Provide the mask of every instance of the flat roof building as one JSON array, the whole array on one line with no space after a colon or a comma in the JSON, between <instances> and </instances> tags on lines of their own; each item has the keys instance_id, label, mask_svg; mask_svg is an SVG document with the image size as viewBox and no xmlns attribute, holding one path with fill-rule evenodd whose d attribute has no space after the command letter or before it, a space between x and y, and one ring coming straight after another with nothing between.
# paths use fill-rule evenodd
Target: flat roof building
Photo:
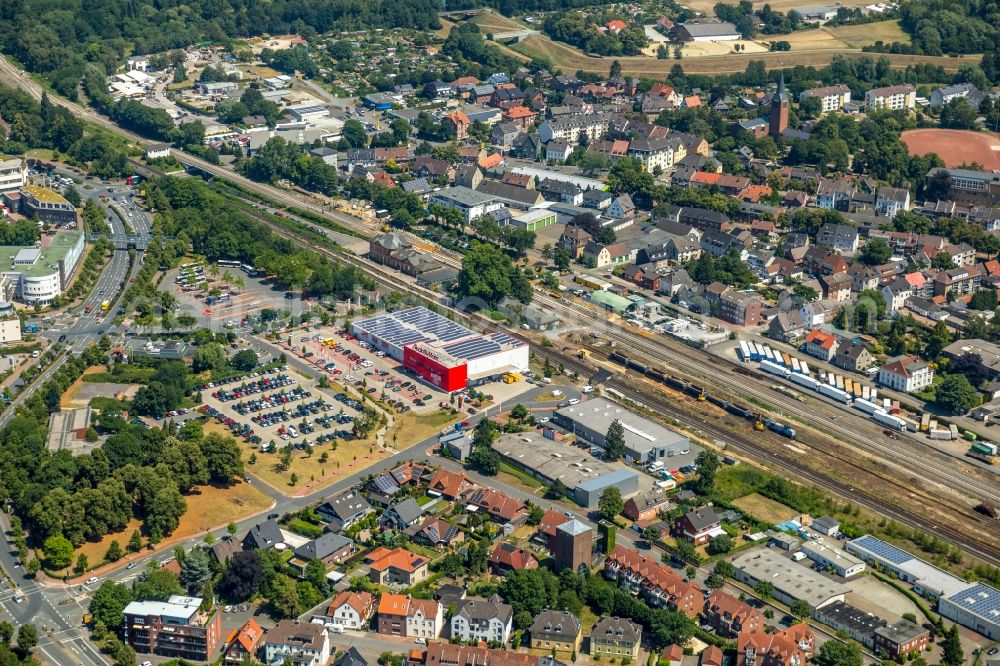
<instances>
[{"instance_id":1,"label":"flat roof building","mask_svg":"<svg viewBox=\"0 0 1000 666\"><path fill-rule=\"evenodd\" d=\"M528 367L529 359L528 346L521 340L502 332L485 335L478 334L424 307L415 307L351 323L352 334L380 349L431 384L447 392L464 389L470 382L475 383L509 372L522 371Z\"/></svg>"},{"instance_id":2,"label":"flat roof building","mask_svg":"<svg viewBox=\"0 0 1000 666\"><path fill-rule=\"evenodd\" d=\"M589 508L595 507L604 489L611 486L617 486L625 499L639 492L639 475L636 471L597 460L585 452L532 432L503 434L492 444L492 448L506 461L533 476L549 483L557 479L573 491L573 499L582 506Z\"/></svg>"},{"instance_id":3,"label":"flat roof building","mask_svg":"<svg viewBox=\"0 0 1000 666\"><path fill-rule=\"evenodd\" d=\"M812 608L817 609L835 601L843 601L850 588L834 581L767 548L750 551L732 560L735 578L752 586L761 581L768 581L774 586L775 598L789 605L796 600L801 599L807 602Z\"/></svg>"},{"instance_id":4,"label":"flat roof building","mask_svg":"<svg viewBox=\"0 0 1000 666\"><path fill-rule=\"evenodd\" d=\"M862 610L841 601L835 601L814 612L816 619L838 631L842 631L868 648L873 649L875 631L886 625L886 621L875 615Z\"/></svg>"},{"instance_id":5,"label":"flat roof building","mask_svg":"<svg viewBox=\"0 0 1000 666\"><path fill-rule=\"evenodd\" d=\"M8 159L0 159L0 194L7 192L14 192L24 187L27 182L27 166L25 161L21 158L12 158Z\"/></svg>"},{"instance_id":6,"label":"flat roof building","mask_svg":"<svg viewBox=\"0 0 1000 666\"><path fill-rule=\"evenodd\" d=\"M965 589L940 598L938 605L938 610L941 615L977 632L993 640L1000 640L1000 591L983 583L978 582Z\"/></svg>"},{"instance_id":7,"label":"flat roof building","mask_svg":"<svg viewBox=\"0 0 1000 666\"><path fill-rule=\"evenodd\" d=\"M821 540L819 541L807 541L802 544L800 549L807 557L818 565L832 570L838 575L846 578L862 573L866 567L865 562L851 554L835 548Z\"/></svg>"},{"instance_id":8,"label":"flat roof building","mask_svg":"<svg viewBox=\"0 0 1000 666\"><path fill-rule=\"evenodd\" d=\"M21 189L20 206L19 213L30 219L37 218L42 221L57 225L68 226L74 226L77 221L76 208L61 195L52 190L43 187L32 185L26 185Z\"/></svg>"},{"instance_id":9,"label":"flat roof building","mask_svg":"<svg viewBox=\"0 0 1000 666\"><path fill-rule=\"evenodd\" d=\"M90 406L82 408L52 413L49 418L47 440L46 445L49 451L69 450L73 456L87 452L93 448L99 446L98 442L86 442L85 437L87 431L91 424L92 411Z\"/></svg>"},{"instance_id":10,"label":"flat roof building","mask_svg":"<svg viewBox=\"0 0 1000 666\"><path fill-rule=\"evenodd\" d=\"M885 571L894 575L913 586L916 593L936 599L943 596L948 596L970 587L970 583L915 557L911 554L870 535L865 535L845 543L845 550L870 564L877 564Z\"/></svg>"},{"instance_id":11,"label":"flat roof building","mask_svg":"<svg viewBox=\"0 0 1000 666\"><path fill-rule=\"evenodd\" d=\"M701 449L684 436L646 418L633 413L621 405L605 398L599 397L563 408L553 413L553 422L600 448L604 448L606 432L616 419L624 428L626 460L642 463L669 457L680 466L692 461Z\"/></svg>"},{"instance_id":12,"label":"flat roof building","mask_svg":"<svg viewBox=\"0 0 1000 666\"><path fill-rule=\"evenodd\" d=\"M83 233L75 230L58 231L51 239L47 246L42 248L10 246L0 247L0 275L11 280L15 289L15 298L30 304L38 303L43 304L49 303L65 289L79 264L85 246Z\"/></svg>"},{"instance_id":13,"label":"flat roof building","mask_svg":"<svg viewBox=\"0 0 1000 666\"><path fill-rule=\"evenodd\" d=\"M480 216L491 213L505 206L498 197L476 191L464 186L450 187L433 193L430 198L430 205L438 204L450 209L454 209L462 213L467 223Z\"/></svg>"},{"instance_id":14,"label":"flat roof building","mask_svg":"<svg viewBox=\"0 0 1000 666\"><path fill-rule=\"evenodd\" d=\"M200 612L201 598L173 595L166 601L132 601L123 610L122 632L126 643L139 653L150 653L172 658L206 661L213 657L217 644L222 639L220 616L217 606L207 613Z\"/></svg>"}]
</instances>

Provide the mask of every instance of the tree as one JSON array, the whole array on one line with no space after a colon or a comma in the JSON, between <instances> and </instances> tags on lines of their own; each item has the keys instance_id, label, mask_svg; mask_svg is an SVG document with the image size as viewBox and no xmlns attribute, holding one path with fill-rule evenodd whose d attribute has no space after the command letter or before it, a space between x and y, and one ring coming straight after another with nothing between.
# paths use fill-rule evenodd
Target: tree
<instances>
[{"instance_id":1,"label":"tree","mask_svg":"<svg viewBox=\"0 0 1000 666\"><path fill-rule=\"evenodd\" d=\"M892 257L892 248L885 239L880 238L876 238L867 242L862 249L860 260L867 265L878 265L886 263Z\"/></svg>"},{"instance_id":2,"label":"tree","mask_svg":"<svg viewBox=\"0 0 1000 666\"><path fill-rule=\"evenodd\" d=\"M4 645L9 645L14 633L14 626L8 621L0 621L0 642Z\"/></svg>"},{"instance_id":3,"label":"tree","mask_svg":"<svg viewBox=\"0 0 1000 666\"><path fill-rule=\"evenodd\" d=\"M625 446L624 427L618 419L614 419L607 430L605 441L605 454L609 460L613 462L621 459L625 452Z\"/></svg>"},{"instance_id":4,"label":"tree","mask_svg":"<svg viewBox=\"0 0 1000 666\"><path fill-rule=\"evenodd\" d=\"M538 504L530 503L528 507L527 524L530 525L538 525L541 521L544 515L544 510Z\"/></svg>"},{"instance_id":5,"label":"tree","mask_svg":"<svg viewBox=\"0 0 1000 666\"><path fill-rule=\"evenodd\" d=\"M207 554L199 548L196 548L186 555L180 563L180 581L190 592L198 592L206 582L211 578L212 574L210 563Z\"/></svg>"},{"instance_id":6,"label":"tree","mask_svg":"<svg viewBox=\"0 0 1000 666\"><path fill-rule=\"evenodd\" d=\"M557 478L550 484L546 490L545 497L549 499L557 500L565 498L569 495L569 489L561 480Z\"/></svg>"},{"instance_id":7,"label":"tree","mask_svg":"<svg viewBox=\"0 0 1000 666\"><path fill-rule=\"evenodd\" d=\"M95 592L87 609L93 617L95 622L100 622L107 627L119 627L122 621L124 608L135 598L133 592L128 586L106 579Z\"/></svg>"},{"instance_id":8,"label":"tree","mask_svg":"<svg viewBox=\"0 0 1000 666\"><path fill-rule=\"evenodd\" d=\"M757 581L759 582L753 587L757 594L763 599L770 599L774 593L774 585L769 581Z\"/></svg>"},{"instance_id":9,"label":"tree","mask_svg":"<svg viewBox=\"0 0 1000 666\"><path fill-rule=\"evenodd\" d=\"M130 538L128 545L128 550L134 553L139 551L142 547L142 543L140 534L138 530L134 530Z\"/></svg>"},{"instance_id":10,"label":"tree","mask_svg":"<svg viewBox=\"0 0 1000 666\"><path fill-rule=\"evenodd\" d=\"M693 635L693 626L691 620L681 612L674 612L661 608L653 611L650 623L651 642L656 651L670 644L684 645Z\"/></svg>"},{"instance_id":11,"label":"tree","mask_svg":"<svg viewBox=\"0 0 1000 666\"><path fill-rule=\"evenodd\" d=\"M943 409L951 414L958 415L963 414L974 407L979 403L978 393L965 375L957 374L948 374L936 389L935 402Z\"/></svg>"},{"instance_id":12,"label":"tree","mask_svg":"<svg viewBox=\"0 0 1000 666\"><path fill-rule=\"evenodd\" d=\"M610 486L604 490L599 500L598 507L601 514L607 520L612 521L621 513L624 508L624 502L620 490L615 486Z\"/></svg>"},{"instance_id":13,"label":"tree","mask_svg":"<svg viewBox=\"0 0 1000 666\"><path fill-rule=\"evenodd\" d=\"M503 297L509 296L524 303L531 302L531 289L525 276L514 264L510 257L497 246L480 243L475 243L470 251L464 256L458 278L458 292L462 298L482 301L481 309L484 305L492 310Z\"/></svg>"},{"instance_id":14,"label":"tree","mask_svg":"<svg viewBox=\"0 0 1000 666\"><path fill-rule=\"evenodd\" d=\"M89 565L89 560L85 553L81 553L77 558L76 563L74 567L74 574L80 575L86 572Z\"/></svg>"},{"instance_id":15,"label":"tree","mask_svg":"<svg viewBox=\"0 0 1000 666\"><path fill-rule=\"evenodd\" d=\"M950 629L945 632L944 639L942 643L942 651L941 664L944 666L959 666L965 661L964 652L961 643L957 625L953 624Z\"/></svg>"},{"instance_id":16,"label":"tree","mask_svg":"<svg viewBox=\"0 0 1000 666\"><path fill-rule=\"evenodd\" d=\"M823 643L819 650L815 660L818 666L863 666L864 660L860 648L856 643L850 641L846 642L832 639Z\"/></svg>"},{"instance_id":17,"label":"tree","mask_svg":"<svg viewBox=\"0 0 1000 666\"><path fill-rule=\"evenodd\" d=\"M469 457L469 463L483 474L489 476L494 476L499 473L501 461L499 454L490 447L475 446Z\"/></svg>"},{"instance_id":18,"label":"tree","mask_svg":"<svg viewBox=\"0 0 1000 666\"><path fill-rule=\"evenodd\" d=\"M325 590L326 586L326 567L323 561L319 559L312 559L306 566L304 579L309 582L318 590Z\"/></svg>"},{"instance_id":19,"label":"tree","mask_svg":"<svg viewBox=\"0 0 1000 666\"><path fill-rule=\"evenodd\" d=\"M733 544L732 538L727 534L721 534L711 539L706 549L710 555L723 554L730 552L732 550Z\"/></svg>"},{"instance_id":20,"label":"tree","mask_svg":"<svg viewBox=\"0 0 1000 666\"><path fill-rule=\"evenodd\" d=\"M71 564L73 555L73 544L67 539L60 535L54 535L47 538L43 544L43 548L47 565L52 569L63 569L67 567Z\"/></svg>"},{"instance_id":21,"label":"tree","mask_svg":"<svg viewBox=\"0 0 1000 666\"><path fill-rule=\"evenodd\" d=\"M36 628L32 625L28 624L21 624L18 628L16 641L18 648L26 652L38 645L38 636Z\"/></svg>"},{"instance_id":22,"label":"tree","mask_svg":"<svg viewBox=\"0 0 1000 666\"><path fill-rule=\"evenodd\" d=\"M180 594L184 591L176 574L168 570L160 568L148 568L143 571L135 585L135 594L137 599L165 601L172 595Z\"/></svg>"},{"instance_id":23,"label":"tree","mask_svg":"<svg viewBox=\"0 0 1000 666\"><path fill-rule=\"evenodd\" d=\"M791 613L798 618L803 619L810 617L813 609L810 604L805 599L796 599L790 606Z\"/></svg>"},{"instance_id":24,"label":"tree","mask_svg":"<svg viewBox=\"0 0 1000 666\"><path fill-rule=\"evenodd\" d=\"M209 475L213 482L224 485L230 485L234 479L244 475L244 467L239 446L233 438L216 433L209 433L202 442L202 450L205 456Z\"/></svg>"},{"instance_id":25,"label":"tree","mask_svg":"<svg viewBox=\"0 0 1000 666\"><path fill-rule=\"evenodd\" d=\"M718 456L713 452L708 450L704 450L696 457L696 463L698 466L698 478L696 484L696 491L701 494L708 494L714 489L715 477L720 463Z\"/></svg>"},{"instance_id":26,"label":"tree","mask_svg":"<svg viewBox=\"0 0 1000 666\"><path fill-rule=\"evenodd\" d=\"M196 372L202 372L208 370L220 370L226 365L226 356L225 351L221 345L217 343L208 343L198 347L195 353L192 368Z\"/></svg>"},{"instance_id":27,"label":"tree","mask_svg":"<svg viewBox=\"0 0 1000 666\"><path fill-rule=\"evenodd\" d=\"M257 593L263 580L263 569L260 555L255 551L241 551L231 556L227 563L219 585L220 592L233 601L244 601Z\"/></svg>"},{"instance_id":28,"label":"tree","mask_svg":"<svg viewBox=\"0 0 1000 666\"><path fill-rule=\"evenodd\" d=\"M510 417L514 420L519 421L523 421L527 419L530 413L526 407L518 402L512 409L510 413Z\"/></svg>"},{"instance_id":29,"label":"tree","mask_svg":"<svg viewBox=\"0 0 1000 666\"><path fill-rule=\"evenodd\" d=\"M297 585L294 580L284 575L279 575L272 583L271 588L270 603L276 614L281 618L292 618L298 616L301 612L301 602Z\"/></svg>"},{"instance_id":30,"label":"tree","mask_svg":"<svg viewBox=\"0 0 1000 666\"><path fill-rule=\"evenodd\" d=\"M258 356L254 351L247 349L236 353L230 361L232 367L243 372L250 372L258 365Z\"/></svg>"}]
</instances>

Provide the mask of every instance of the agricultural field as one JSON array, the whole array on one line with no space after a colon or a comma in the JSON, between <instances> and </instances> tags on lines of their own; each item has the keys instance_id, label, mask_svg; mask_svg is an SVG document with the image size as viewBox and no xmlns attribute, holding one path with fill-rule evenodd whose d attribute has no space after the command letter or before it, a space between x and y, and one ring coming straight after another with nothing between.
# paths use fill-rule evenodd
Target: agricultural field
<instances>
[{"instance_id":1,"label":"agricultural field","mask_svg":"<svg viewBox=\"0 0 1000 666\"><path fill-rule=\"evenodd\" d=\"M901 29L898 21L885 21L868 24L831 27L825 27L778 36L769 39L788 41L792 46L792 51L804 51L834 49L860 49L880 41L887 44L893 42L910 43L910 36Z\"/></svg>"},{"instance_id":2,"label":"agricultural field","mask_svg":"<svg viewBox=\"0 0 1000 666\"><path fill-rule=\"evenodd\" d=\"M681 62L671 59L660 60L648 57L629 57L605 58L591 57L568 45L555 42L542 36L530 36L509 48L503 47L506 53L521 56L522 60L538 57L548 59L554 67L569 71L582 71L606 74L613 59L619 60L624 76L641 76L651 78L665 78L676 64L682 64L685 72L693 74L727 74L743 72L750 61L762 60L768 69L792 68L798 65L818 67L827 66L835 54L850 58L867 57L887 57L895 68L903 68L910 65L928 64L941 66L945 71L954 72L965 62L979 63L981 56L947 57L888 54L870 54L855 49L833 48L817 51L749 53L684 58Z\"/></svg>"},{"instance_id":3,"label":"agricultural field","mask_svg":"<svg viewBox=\"0 0 1000 666\"><path fill-rule=\"evenodd\" d=\"M773 10L785 12L796 7L801 7L810 3L799 0L752 0L755 9L759 9L768 3ZM714 7L718 0L688 0L681 3L683 6L710 16L714 14ZM870 0L842 0L839 4L846 7L856 7L870 4Z\"/></svg>"}]
</instances>

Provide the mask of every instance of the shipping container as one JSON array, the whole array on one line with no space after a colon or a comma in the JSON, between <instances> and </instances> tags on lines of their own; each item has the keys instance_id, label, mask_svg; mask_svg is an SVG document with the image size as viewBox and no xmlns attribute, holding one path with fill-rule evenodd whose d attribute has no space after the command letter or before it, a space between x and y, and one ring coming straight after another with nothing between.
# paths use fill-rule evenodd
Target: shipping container
<instances>
[{"instance_id":1,"label":"shipping container","mask_svg":"<svg viewBox=\"0 0 1000 666\"><path fill-rule=\"evenodd\" d=\"M844 404L850 403L852 398L847 392L836 389L836 388L823 385L820 385L818 391L823 395Z\"/></svg>"},{"instance_id":2,"label":"shipping container","mask_svg":"<svg viewBox=\"0 0 1000 666\"><path fill-rule=\"evenodd\" d=\"M927 431L929 427L930 415L929 413L924 413L921 415L920 426L920 431Z\"/></svg>"},{"instance_id":3,"label":"shipping container","mask_svg":"<svg viewBox=\"0 0 1000 666\"><path fill-rule=\"evenodd\" d=\"M751 346L752 353L754 360L758 361L764 359L764 352L762 346L758 343L752 341Z\"/></svg>"},{"instance_id":4,"label":"shipping container","mask_svg":"<svg viewBox=\"0 0 1000 666\"><path fill-rule=\"evenodd\" d=\"M975 442L977 439L977 434L971 431L965 430L967 431L963 431L963 437L965 440Z\"/></svg>"},{"instance_id":5,"label":"shipping container","mask_svg":"<svg viewBox=\"0 0 1000 666\"><path fill-rule=\"evenodd\" d=\"M950 430L952 440L956 440L959 438L959 434L957 426L958 425L952 424L949 427L949 432Z\"/></svg>"},{"instance_id":6,"label":"shipping container","mask_svg":"<svg viewBox=\"0 0 1000 666\"><path fill-rule=\"evenodd\" d=\"M778 362L778 358L776 356L774 352L769 346L765 344L764 347L764 353L765 359L770 362L774 363Z\"/></svg>"},{"instance_id":7,"label":"shipping container","mask_svg":"<svg viewBox=\"0 0 1000 666\"><path fill-rule=\"evenodd\" d=\"M892 406L891 413L894 414L898 415L900 413L901 409L900 404L898 400L893 400L891 404L892 404Z\"/></svg>"},{"instance_id":8,"label":"shipping container","mask_svg":"<svg viewBox=\"0 0 1000 666\"><path fill-rule=\"evenodd\" d=\"M878 389L874 387L872 387L870 391L870 397L868 398L871 402L876 403L877 403L878 397Z\"/></svg>"},{"instance_id":9,"label":"shipping container","mask_svg":"<svg viewBox=\"0 0 1000 666\"><path fill-rule=\"evenodd\" d=\"M784 377L788 377L791 373L785 368L771 361L764 360L760 364L760 369L768 373Z\"/></svg>"},{"instance_id":10,"label":"shipping container","mask_svg":"<svg viewBox=\"0 0 1000 666\"><path fill-rule=\"evenodd\" d=\"M793 373L787 378L792 382L815 391L820 386L816 380L798 373Z\"/></svg>"},{"instance_id":11,"label":"shipping container","mask_svg":"<svg viewBox=\"0 0 1000 666\"><path fill-rule=\"evenodd\" d=\"M944 440L946 441L951 439L951 432L948 430L932 429L928 431L928 437L933 440Z\"/></svg>"},{"instance_id":12,"label":"shipping container","mask_svg":"<svg viewBox=\"0 0 1000 666\"><path fill-rule=\"evenodd\" d=\"M906 422L902 419L896 416L882 412L877 412L870 417L876 422L884 426L901 431L905 430Z\"/></svg>"},{"instance_id":13,"label":"shipping container","mask_svg":"<svg viewBox=\"0 0 1000 666\"><path fill-rule=\"evenodd\" d=\"M891 400L887 397L882 399L882 408L888 413L890 412L891 408Z\"/></svg>"},{"instance_id":14,"label":"shipping container","mask_svg":"<svg viewBox=\"0 0 1000 666\"><path fill-rule=\"evenodd\" d=\"M854 400L853 407L869 415L871 415L882 410L875 404L864 399Z\"/></svg>"}]
</instances>

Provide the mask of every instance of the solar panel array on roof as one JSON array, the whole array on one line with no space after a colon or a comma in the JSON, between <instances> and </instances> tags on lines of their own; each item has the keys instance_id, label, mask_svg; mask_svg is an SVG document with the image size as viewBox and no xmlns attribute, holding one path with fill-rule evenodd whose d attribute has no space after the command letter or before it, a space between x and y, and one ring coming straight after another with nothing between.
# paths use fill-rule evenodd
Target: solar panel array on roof
<instances>
[{"instance_id":1,"label":"solar panel array on roof","mask_svg":"<svg viewBox=\"0 0 1000 666\"><path fill-rule=\"evenodd\" d=\"M387 316L422 332L430 339L436 339L446 342L453 341L471 335L471 331L442 316L423 307L415 307L385 316Z\"/></svg>"},{"instance_id":2,"label":"solar panel array on roof","mask_svg":"<svg viewBox=\"0 0 1000 666\"><path fill-rule=\"evenodd\" d=\"M898 548L880 540L870 535L865 535L856 539L850 543L866 550L878 557L890 563L898 565L914 559L914 556Z\"/></svg>"},{"instance_id":3,"label":"solar panel array on roof","mask_svg":"<svg viewBox=\"0 0 1000 666\"><path fill-rule=\"evenodd\" d=\"M401 347L416 342L427 340L426 336L415 330L403 326L389 314L354 323L354 325L372 336L382 339L391 346Z\"/></svg>"},{"instance_id":4,"label":"solar panel array on roof","mask_svg":"<svg viewBox=\"0 0 1000 666\"><path fill-rule=\"evenodd\" d=\"M953 594L948 598L953 604L979 616L987 618L993 622L1000 622L1000 591L981 583L977 583L971 587Z\"/></svg>"},{"instance_id":5,"label":"solar panel array on roof","mask_svg":"<svg viewBox=\"0 0 1000 666\"><path fill-rule=\"evenodd\" d=\"M484 357L499 352L501 349L500 345L485 338L476 337L452 343L443 347L444 351L453 357L457 359L469 360Z\"/></svg>"}]
</instances>

